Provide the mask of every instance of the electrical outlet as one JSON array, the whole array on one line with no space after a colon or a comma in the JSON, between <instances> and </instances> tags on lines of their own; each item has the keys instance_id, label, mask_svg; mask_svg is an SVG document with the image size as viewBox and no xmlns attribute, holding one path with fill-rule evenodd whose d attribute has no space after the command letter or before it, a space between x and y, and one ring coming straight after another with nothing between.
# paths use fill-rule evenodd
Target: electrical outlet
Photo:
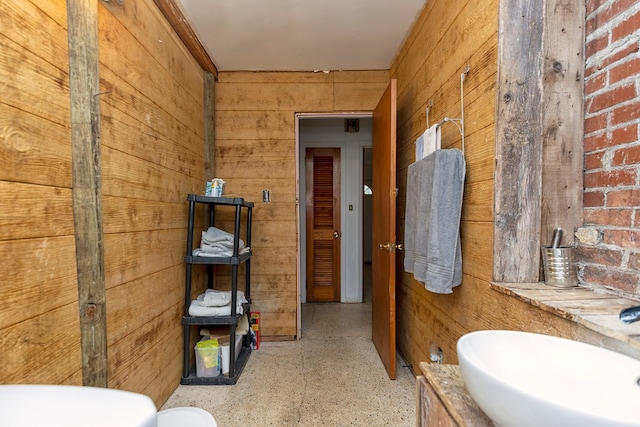
<instances>
[{"instance_id":1,"label":"electrical outlet","mask_svg":"<svg viewBox=\"0 0 640 427\"><path fill-rule=\"evenodd\" d=\"M430 358L431 362L439 364L443 364L443 352L441 348L436 344L432 343L430 347Z\"/></svg>"}]
</instances>

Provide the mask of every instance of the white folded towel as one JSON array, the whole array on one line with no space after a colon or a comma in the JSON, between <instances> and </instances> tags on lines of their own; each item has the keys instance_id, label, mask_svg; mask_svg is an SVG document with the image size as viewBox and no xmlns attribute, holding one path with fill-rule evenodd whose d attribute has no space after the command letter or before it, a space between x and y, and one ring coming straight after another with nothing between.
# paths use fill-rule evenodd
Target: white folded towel
<instances>
[{"instance_id":1,"label":"white folded towel","mask_svg":"<svg viewBox=\"0 0 640 427\"><path fill-rule=\"evenodd\" d=\"M189 314L192 316L227 316L231 315L231 291L219 291L208 289L204 293L199 295L196 299L191 302L189 309ZM205 300L208 297L207 294L216 294L214 293L226 294L230 302L223 306L208 306ZM241 291L237 291L236 302L236 314L243 314L243 308L242 304L248 302L245 297L244 292ZM212 296L210 298L219 298Z\"/></svg>"},{"instance_id":2,"label":"white folded towel","mask_svg":"<svg viewBox=\"0 0 640 427\"><path fill-rule=\"evenodd\" d=\"M189 308L189 315L198 317L209 316L231 316L231 306L229 305L221 307L211 307L201 306L197 300L193 300ZM237 314L243 314L242 308L240 305L240 309L235 310Z\"/></svg>"},{"instance_id":3,"label":"white folded towel","mask_svg":"<svg viewBox=\"0 0 640 427\"><path fill-rule=\"evenodd\" d=\"M423 159L435 151L440 149L441 143L441 130L439 125L433 125L428 129L421 135L416 140L416 162Z\"/></svg>"},{"instance_id":4,"label":"white folded towel","mask_svg":"<svg viewBox=\"0 0 640 427\"><path fill-rule=\"evenodd\" d=\"M199 295L197 298L197 300L201 301L205 299L209 294L216 294L221 293L229 296L229 302L231 299L231 291L221 291L213 289L206 289L204 293ZM237 291L236 292L236 299L238 303L247 303L248 301L246 300L244 292L240 290L239 290Z\"/></svg>"},{"instance_id":5,"label":"white folded towel","mask_svg":"<svg viewBox=\"0 0 640 427\"><path fill-rule=\"evenodd\" d=\"M233 243L234 239L233 234L226 232L215 227L209 227L207 230L202 232L202 243L210 243L223 242L225 241Z\"/></svg>"},{"instance_id":6,"label":"white folded towel","mask_svg":"<svg viewBox=\"0 0 640 427\"><path fill-rule=\"evenodd\" d=\"M200 249L205 252L211 252L222 251L233 250L233 244L226 243L220 242L209 244L201 243ZM242 249L244 246L244 242L240 240L239 245L239 249Z\"/></svg>"},{"instance_id":7,"label":"white folded towel","mask_svg":"<svg viewBox=\"0 0 640 427\"><path fill-rule=\"evenodd\" d=\"M231 294L228 292L218 291L212 290L208 290L208 292L205 292L203 299L200 303L201 306L214 307L224 306L231 303Z\"/></svg>"},{"instance_id":8,"label":"white folded towel","mask_svg":"<svg viewBox=\"0 0 640 427\"><path fill-rule=\"evenodd\" d=\"M210 243L206 242L201 242L201 249L207 251L219 249L233 249L233 242L223 241ZM238 245L240 249L245 246L243 239L239 239L239 243Z\"/></svg>"},{"instance_id":9,"label":"white folded towel","mask_svg":"<svg viewBox=\"0 0 640 427\"><path fill-rule=\"evenodd\" d=\"M423 153L421 158L426 157L437 150L441 150L441 130L439 125L433 125L425 131L423 135L424 139Z\"/></svg>"},{"instance_id":10,"label":"white folded towel","mask_svg":"<svg viewBox=\"0 0 640 427\"><path fill-rule=\"evenodd\" d=\"M199 248L192 250L192 256L205 257L233 257L233 249L216 249L209 251L204 251ZM239 256L250 251L250 247L244 247L239 250Z\"/></svg>"},{"instance_id":11,"label":"white folded towel","mask_svg":"<svg viewBox=\"0 0 640 427\"><path fill-rule=\"evenodd\" d=\"M202 232L201 244L199 249L203 253L194 256L211 256L228 257L233 256L234 242L234 235L226 232L215 227L209 227L207 230ZM238 248L240 252L244 248L245 244L242 239L238 239Z\"/></svg>"}]
</instances>

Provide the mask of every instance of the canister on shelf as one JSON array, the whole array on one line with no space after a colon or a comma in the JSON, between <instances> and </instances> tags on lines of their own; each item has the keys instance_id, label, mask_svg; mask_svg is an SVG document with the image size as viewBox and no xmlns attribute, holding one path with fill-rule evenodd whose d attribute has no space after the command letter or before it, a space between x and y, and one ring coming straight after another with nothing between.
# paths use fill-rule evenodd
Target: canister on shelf
<instances>
[{"instance_id":1,"label":"canister on shelf","mask_svg":"<svg viewBox=\"0 0 640 427\"><path fill-rule=\"evenodd\" d=\"M225 181L219 178L214 178L211 182L211 196L216 197L222 197Z\"/></svg>"}]
</instances>

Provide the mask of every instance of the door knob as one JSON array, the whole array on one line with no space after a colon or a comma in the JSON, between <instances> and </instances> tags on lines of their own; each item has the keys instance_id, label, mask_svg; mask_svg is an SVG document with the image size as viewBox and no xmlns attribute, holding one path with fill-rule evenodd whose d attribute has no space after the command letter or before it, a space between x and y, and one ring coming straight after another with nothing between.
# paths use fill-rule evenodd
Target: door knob
<instances>
[{"instance_id":1,"label":"door knob","mask_svg":"<svg viewBox=\"0 0 640 427\"><path fill-rule=\"evenodd\" d=\"M381 243L378 245L380 250L386 250L390 252L394 252L396 250L403 250L403 245L401 244L397 244L388 242L384 244Z\"/></svg>"},{"instance_id":2,"label":"door knob","mask_svg":"<svg viewBox=\"0 0 640 427\"><path fill-rule=\"evenodd\" d=\"M338 231L334 231L333 234L334 239L336 239L340 237L340 233Z\"/></svg>"}]
</instances>

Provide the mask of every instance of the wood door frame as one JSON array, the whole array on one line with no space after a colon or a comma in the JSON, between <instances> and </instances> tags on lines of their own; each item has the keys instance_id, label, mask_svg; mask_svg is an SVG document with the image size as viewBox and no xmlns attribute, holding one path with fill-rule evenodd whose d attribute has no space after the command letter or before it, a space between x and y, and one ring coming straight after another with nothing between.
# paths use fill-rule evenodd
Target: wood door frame
<instances>
[{"instance_id":1,"label":"wood door frame","mask_svg":"<svg viewBox=\"0 0 640 427\"><path fill-rule=\"evenodd\" d=\"M296 228L297 232L296 247L296 276L297 310L297 332L296 339L299 340L302 336L301 308L302 300L302 295L301 291L305 278L301 273L307 270L302 268L305 261L306 249L302 246L306 231L304 216L301 216L301 206L304 206L305 195L301 186L302 181L301 178L305 172L304 163L300 161L301 155L306 147L317 146L307 144L301 145L300 138L300 120L317 118L322 119L361 118L372 118L373 113L368 111L340 113L342 112L326 113L296 113L295 118L295 138L296 172Z\"/></svg>"}]
</instances>

